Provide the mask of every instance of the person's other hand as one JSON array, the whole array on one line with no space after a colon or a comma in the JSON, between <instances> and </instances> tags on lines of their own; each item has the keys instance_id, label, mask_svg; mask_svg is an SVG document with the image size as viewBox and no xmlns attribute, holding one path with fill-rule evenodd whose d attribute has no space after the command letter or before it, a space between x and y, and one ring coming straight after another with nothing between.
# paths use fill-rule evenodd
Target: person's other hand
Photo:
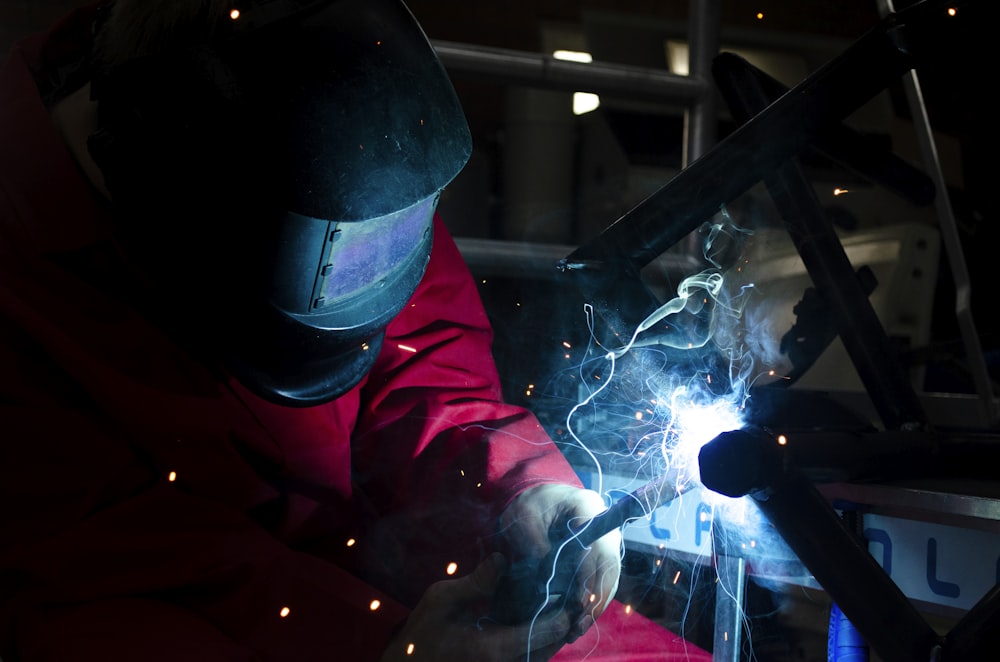
<instances>
[{"instance_id":1,"label":"person's other hand","mask_svg":"<svg viewBox=\"0 0 1000 662\"><path fill-rule=\"evenodd\" d=\"M566 611L558 611L529 623L514 625L503 625L490 618L488 614L505 563L502 554L494 553L476 567L472 573L463 577L435 582L425 592L403 626L391 641L381 657L379 662L451 662L455 660L472 660L476 662L536 661L543 662L550 659L564 644L571 627Z\"/></svg>"},{"instance_id":2,"label":"person's other hand","mask_svg":"<svg viewBox=\"0 0 1000 662\"><path fill-rule=\"evenodd\" d=\"M550 563L554 545L570 536L572 530L605 510L605 503L597 492L568 485L549 484L532 487L520 494L502 514L500 524L503 538L514 563L528 559L542 560L542 565ZM599 539L586 550L570 542L559 552L560 562L575 564L573 583L568 589L565 602L566 610L574 621L567 640L572 642L583 634L605 610L617 591L621 570L622 536L619 528ZM552 568L539 567L543 581L552 572Z\"/></svg>"}]
</instances>

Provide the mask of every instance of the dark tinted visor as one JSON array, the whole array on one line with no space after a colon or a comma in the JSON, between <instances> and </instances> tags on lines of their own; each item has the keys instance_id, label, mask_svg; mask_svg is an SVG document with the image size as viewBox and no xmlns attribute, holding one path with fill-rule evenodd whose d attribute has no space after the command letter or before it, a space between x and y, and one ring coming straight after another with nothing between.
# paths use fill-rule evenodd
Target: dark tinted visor
<instances>
[{"instance_id":1,"label":"dark tinted visor","mask_svg":"<svg viewBox=\"0 0 1000 662\"><path fill-rule=\"evenodd\" d=\"M358 297L375 297L376 291L395 281L393 274L420 257L413 253L426 251L428 246L425 238L431 231L432 218L440 196L436 194L403 210L362 221L328 221L290 213L286 216L278 241L272 300L277 307L302 322L320 328L334 328L353 325L356 321L342 318L344 310ZM338 320L326 319L329 313L337 313Z\"/></svg>"}]
</instances>

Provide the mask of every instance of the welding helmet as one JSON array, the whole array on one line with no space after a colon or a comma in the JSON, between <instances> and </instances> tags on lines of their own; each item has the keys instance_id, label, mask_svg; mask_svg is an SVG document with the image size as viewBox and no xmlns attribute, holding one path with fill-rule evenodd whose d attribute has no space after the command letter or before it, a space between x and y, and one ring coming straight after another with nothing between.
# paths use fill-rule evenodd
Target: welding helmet
<instances>
[{"instance_id":1,"label":"welding helmet","mask_svg":"<svg viewBox=\"0 0 1000 662\"><path fill-rule=\"evenodd\" d=\"M87 144L112 197L117 242L142 279L141 303L197 351L207 353L254 393L279 404L304 407L330 401L356 385L371 370L387 325L413 294L430 258L433 216L441 191L467 163L472 143L458 97L425 34L403 3L396 0L237 0L209 34L182 33L168 46L105 71L95 66L91 96L98 102L99 128Z\"/></svg>"}]
</instances>

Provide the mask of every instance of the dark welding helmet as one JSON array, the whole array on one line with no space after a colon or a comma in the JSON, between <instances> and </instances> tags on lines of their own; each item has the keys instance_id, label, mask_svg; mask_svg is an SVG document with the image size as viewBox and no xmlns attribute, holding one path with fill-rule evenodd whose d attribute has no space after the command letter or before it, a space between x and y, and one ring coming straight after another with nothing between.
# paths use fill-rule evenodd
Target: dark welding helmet
<instances>
[{"instance_id":1,"label":"dark welding helmet","mask_svg":"<svg viewBox=\"0 0 1000 662\"><path fill-rule=\"evenodd\" d=\"M281 405L308 406L329 401L355 386L372 367L387 325L412 295L430 259L432 220L441 190L462 170L471 152L471 137L458 98L430 43L404 4L397 0L233 1L232 10L210 32L183 31L170 46L107 71L95 69L91 94L99 103L99 129L89 140L89 150L101 169L112 198L121 252L141 276L140 304L173 329L196 350L216 359L254 393Z\"/></svg>"}]
</instances>

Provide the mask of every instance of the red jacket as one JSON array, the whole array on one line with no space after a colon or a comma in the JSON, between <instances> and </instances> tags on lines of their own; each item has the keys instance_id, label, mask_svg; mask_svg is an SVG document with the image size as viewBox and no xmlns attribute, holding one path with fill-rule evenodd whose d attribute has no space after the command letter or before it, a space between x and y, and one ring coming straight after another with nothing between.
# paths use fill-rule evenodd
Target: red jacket
<instances>
[{"instance_id":1,"label":"red jacket","mask_svg":"<svg viewBox=\"0 0 1000 662\"><path fill-rule=\"evenodd\" d=\"M0 657L6 660L86 659L86 638L111 635L117 646L101 659L192 659L179 652L195 646L209 659L375 659L413 601L429 583L446 577L449 562L468 572L490 544L497 516L515 495L532 484L577 481L575 473L529 411L504 404L490 351L491 331L470 274L438 218L431 264L411 301L390 326L374 369L358 387L328 405L298 410L271 405L191 358L124 300L106 203L89 186L55 130L39 93L87 48L92 13L76 12L52 33L27 38L12 51L0 73L0 572Z\"/></svg>"}]
</instances>

